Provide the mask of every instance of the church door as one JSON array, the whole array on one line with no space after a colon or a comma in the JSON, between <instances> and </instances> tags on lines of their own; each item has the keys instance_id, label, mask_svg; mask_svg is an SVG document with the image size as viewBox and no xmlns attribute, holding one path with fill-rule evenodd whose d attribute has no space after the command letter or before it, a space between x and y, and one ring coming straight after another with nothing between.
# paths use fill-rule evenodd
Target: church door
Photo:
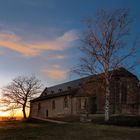
<instances>
[{"instance_id":1,"label":"church door","mask_svg":"<svg viewBox=\"0 0 140 140\"><path fill-rule=\"evenodd\" d=\"M97 110L96 97L91 97L90 100L90 113L94 114L98 111Z\"/></svg>"}]
</instances>

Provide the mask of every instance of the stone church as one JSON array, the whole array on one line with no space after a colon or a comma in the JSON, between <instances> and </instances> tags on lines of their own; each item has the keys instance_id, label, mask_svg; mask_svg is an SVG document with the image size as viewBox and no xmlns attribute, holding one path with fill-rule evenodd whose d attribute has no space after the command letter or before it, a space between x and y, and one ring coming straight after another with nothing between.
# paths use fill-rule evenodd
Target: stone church
<instances>
[{"instance_id":1,"label":"stone church","mask_svg":"<svg viewBox=\"0 0 140 140\"><path fill-rule=\"evenodd\" d=\"M104 80L103 75L105 74L101 73L103 74L94 75L83 78L65 83L61 84L51 87L45 89L39 97L33 100L31 100L30 117L35 118L40 118L44 119L48 117L64 117L70 115L70 116L74 115L79 116L84 112L86 112L90 114L103 114L104 112L105 98L105 91ZM110 71L111 76L110 85L110 114L121 114L140 115L140 101L139 82L138 78L135 75L123 68L120 68L113 71Z\"/></svg>"}]
</instances>

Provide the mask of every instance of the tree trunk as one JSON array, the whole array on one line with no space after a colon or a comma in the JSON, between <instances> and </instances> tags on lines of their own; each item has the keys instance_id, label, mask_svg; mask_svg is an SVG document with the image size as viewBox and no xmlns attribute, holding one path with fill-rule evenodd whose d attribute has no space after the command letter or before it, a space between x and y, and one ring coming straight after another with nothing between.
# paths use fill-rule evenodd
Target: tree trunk
<instances>
[{"instance_id":1,"label":"tree trunk","mask_svg":"<svg viewBox=\"0 0 140 140\"><path fill-rule=\"evenodd\" d=\"M110 90L110 85L108 77L106 77L105 81L106 79L106 82L105 87L106 85L105 89L106 91L105 100L105 121L108 121L109 119L109 104Z\"/></svg>"},{"instance_id":2,"label":"tree trunk","mask_svg":"<svg viewBox=\"0 0 140 140\"><path fill-rule=\"evenodd\" d=\"M23 112L23 116L25 120L27 118L26 113L26 108L25 110L26 106L27 105L23 105L23 111L22 109Z\"/></svg>"}]
</instances>

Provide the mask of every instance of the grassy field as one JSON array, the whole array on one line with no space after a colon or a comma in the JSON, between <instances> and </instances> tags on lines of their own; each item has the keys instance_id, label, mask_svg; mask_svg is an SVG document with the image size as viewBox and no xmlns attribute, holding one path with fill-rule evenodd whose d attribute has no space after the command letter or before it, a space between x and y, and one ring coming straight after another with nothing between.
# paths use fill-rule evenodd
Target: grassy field
<instances>
[{"instance_id":1,"label":"grassy field","mask_svg":"<svg viewBox=\"0 0 140 140\"><path fill-rule=\"evenodd\" d=\"M49 123L45 122L45 123L40 122L36 123L26 122L16 121L13 121L9 122L0 122L0 140L140 140L140 128L122 127L113 126L109 126L85 123L77 123L59 124Z\"/></svg>"}]
</instances>

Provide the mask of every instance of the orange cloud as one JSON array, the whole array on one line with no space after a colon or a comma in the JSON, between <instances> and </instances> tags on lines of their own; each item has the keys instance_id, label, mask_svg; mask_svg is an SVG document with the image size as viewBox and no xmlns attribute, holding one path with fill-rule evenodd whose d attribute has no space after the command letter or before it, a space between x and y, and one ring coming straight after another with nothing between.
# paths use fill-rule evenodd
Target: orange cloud
<instances>
[{"instance_id":1,"label":"orange cloud","mask_svg":"<svg viewBox=\"0 0 140 140\"><path fill-rule=\"evenodd\" d=\"M75 31L69 31L65 33L63 33L65 34L53 40L41 42L33 42L31 43L23 41L22 38L21 38L14 34L0 33L0 47L6 48L17 52L25 56L34 56L39 55L44 51L52 51L63 50L67 48L72 46L70 44L74 41L78 39L78 38ZM63 57L62 56L60 57L59 55L59 59Z\"/></svg>"},{"instance_id":2,"label":"orange cloud","mask_svg":"<svg viewBox=\"0 0 140 140\"><path fill-rule=\"evenodd\" d=\"M64 59L66 57L63 55L57 55L53 58L60 59Z\"/></svg>"},{"instance_id":3,"label":"orange cloud","mask_svg":"<svg viewBox=\"0 0 140 140\"><path fill-rule=\"evenodd\" d=\"M1 31L0 35L0 39L3 40L17 40L18 38L16 35L16 34L11 33L13 34L3 33Z\"/></svg>"},{"instance_id":4,"label":"orange cloud","mask_svg":"<svg viewBox=\"0 0 140 140\"><path fill-rule=\"evenodd\" d=\"M50 78L56 80L61 80L65 79L67 75L67 71L66 70L62 70L59 65L55 65L50 69L45 68L41 71L44 73Z\"/></svg>"}]
</instances>

